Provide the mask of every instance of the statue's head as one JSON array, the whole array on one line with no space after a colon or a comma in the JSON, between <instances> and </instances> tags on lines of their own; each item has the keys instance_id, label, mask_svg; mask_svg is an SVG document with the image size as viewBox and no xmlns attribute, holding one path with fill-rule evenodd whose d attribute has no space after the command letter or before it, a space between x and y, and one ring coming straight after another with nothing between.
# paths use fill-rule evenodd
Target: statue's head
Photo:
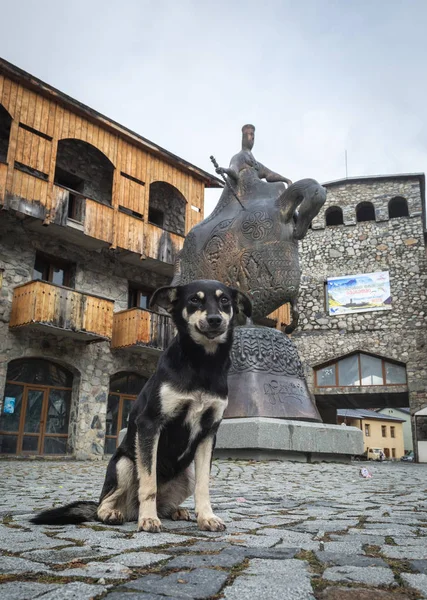
<instances>
[{"instance_id":1,"label":"statue's head","mask_svg":"<svg viewBox=\"0 0 427 600\"><path fill-rule=\"evenodd\" d=\"M245 149L252 150L254 144L255 132L255 128L252 124L247 124L242 127L242 148Z\"/></svg>"}]
</instances>

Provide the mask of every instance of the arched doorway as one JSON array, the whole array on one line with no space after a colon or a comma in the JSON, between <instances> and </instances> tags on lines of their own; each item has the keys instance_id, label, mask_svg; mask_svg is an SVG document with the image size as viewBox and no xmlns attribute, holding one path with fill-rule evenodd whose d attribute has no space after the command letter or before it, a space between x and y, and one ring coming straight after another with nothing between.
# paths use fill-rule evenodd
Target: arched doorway
<instances>
[{"instance_id":1,"label":"arched doorway","mask_svg":"<svg viewBox=\"0 0 427 600\"><path fill-rule=\"evenodd\" d=\"M111 376L106 419L106 431L104 451L105 454L113 454L118 445L118 438L120 430L127 427L127 420L134 401L148 379L134 373L122 372Z\"/></svg>"},{"instance_id":2,"label":"arched doorway","mask_svg":"<svg viewBox=\"0 0 427 600\"><path fill-rule=\"evenodd\" d=\"M41 454L57 455L66 454L67 448L68 432L73 376L68 370L57 364L47 360L34 358L35 359L20 359L9 362L2 411L0 417L0 453L6 454L43 455Z\"/></svg>"}]
</instances>

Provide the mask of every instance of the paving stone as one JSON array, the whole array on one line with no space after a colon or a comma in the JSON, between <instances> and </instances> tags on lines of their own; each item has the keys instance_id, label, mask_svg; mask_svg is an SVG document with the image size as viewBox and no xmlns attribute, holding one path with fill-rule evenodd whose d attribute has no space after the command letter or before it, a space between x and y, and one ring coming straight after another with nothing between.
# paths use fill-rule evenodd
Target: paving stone
<instances>
[{"instance_id":1,"label":"paving stone","mask_svg":"<svg viewBox=\"0 0 427 600\"><path fill-rule=\"evenodd\" d=\"M164 595L141 593L125 592L127 593L118 592L114 592L107 595L108 600L166 600Z\"/></svg>"},{"instance_id":2,"label":"paving stone","mask_svg":"<svg viewBox=\"0 0 427 600\"><path fill-rule=\"evenodd\" d=\"M257 547L270 548L274 546L281 541L281 536L277 534L274 536L266 536L252 535L244 534L236 536L230 536L226 538L226 542L227 541L234 545L238 546Z\"/></svg>"},{"instance_id":3,"label":"paving stone","mask_svg":"<svg viewBox=\"0 0 427 600\"><path fill-rule=\"evenodd\" d=\"M405 584L412 588L416 590L423 595L423 598L427 598L427 575L423 574L416 574L402 573L401 577Z\"/></svg>"},{"instance_id":4,"label":"paving stone","mask_svg":"<svg viewBox=\"0 0 427 600\"><path fill-rule=\"evenodd\" d=\"M251 561L249 569L236 579L231 586L224 589L224 597L229 600L240 600L244 598L255 598L259 600L315 600L310 582L310 577L307 562L296 560L285 560L281 561L256 559Z\"/></svg>"},{"instance_id":5,"label":"paving stone","mask_svg":"<svg viewBox=\"0 0 427 600\"><path fill-rule=\"evenodd\" d=\"M329 552L347 554L363 554L362 544L359 542L353 542L346 538L345 540L338 542L324 542L323 548L325 552Z\"/></svg>"},{"instance_id":6,"label":"paving stone","mask_svg":"<svg viewBox=\"0 0 427 600\"><path fill-rule=\"evenodd\" d=\"M416 546L399 546L385 545L381 547L381 553L388 558L403 560L423 560L427 559L427 545L425 548Z\"/></svg>"},{"instance_id":7,"label":"paving stone","mask_svg":"<svg viewBox=\"0 0 427 600\"><path fill-rule=\"evenodd\" d=\"M323 578L330 581L341 581L347 583L361 583L367 585L391 585L395 582L393 573L390 568L376 567L371 567L367 568L363 567L347 566L337 566L326 569L323 574Z\"/></svg>"},{"instance_id":8,"label":"paving stone","mask_svg":"<svg viewBox=\"0 0 427 600\"><path fill-rule=\"evenodd\" d=\"M172 558L171 555L163 554L158 554L142 552L133 552L129 553L124 553L114 557L107 560L105 564L107 564L111 562L115 563L119 563L128 567L145 567L159 562L167 559Z\"/></svg>"},{"instance_id":9,"label":"paving stone","mask_svg":"<svg viewBox=\"0 0 427 600\"><path fill-rule=\"evenodd\" d=\"M93 598L105 592L107 588L100 585L92 585L81 582L73 582L61 586L50 592L42 596L43 600L93 600Z\"/></svg>"},{"instance_id":10,"label":"paving stone","mask_svg":"<svg viewBox=\"0 0 427 600\"><path fill-rule=\"evenodd\" d=\"M298 548L275 548L245 548L244 551L247 558L272 559L279 560L286 559L292 559L301 550Z\"/></svg>"},{"instance_id":11,"label":"paving stone","mask_svg":"<svg viewBox=\"0 0 427 600\"><path fill-rule=\"evenodd\" d=\"M32 600L33 598L37 598L48 592L58 588L58 584L44 584L32 582L12 582L8 583L0 584L0 598L7 600Z\"/></svg>"},{"instance_id":12,"label":"paving stone","mask_svg":"<svg viewBox=\"0 0 427 600\"><path fill-rule=\"evenodd\" d=\"M178 569L208 567L220 567L231 568L241 563L245 558L245 553L243 549L233 548L235 549L226 550L218 554L209 554L187 555L179 556L170 561L167 566L169 569L180 568Z\"/></svg>"},{"instance_id":13,"label":"paving stone","mask_svg":"<svg viewBox=\"0 0 427 600\"><path fill-rule=\"evenodd\" d=\"M114 550L103 550L99 548L90 548L77 546L73 546L59 550L36 550L22 554L22 557L39 562L42 562L48 564L66 564L72 561L99 558L112 555Z\"/></svg>"},{"instance_id":14,"label":"paving stone","mask_svg":"<svg viewBox=\"0 0 427 600\"><path fill-rule=\"evenodd\" d=\"M43 573L50 572L50 568L45 565L25 559L16 557L8 556L0 556L0 574L38 573Z\"/></svg>"},{"instance_id":15,"label":"paving stone","mask_svg":"<svg viewBox=\"0 0 427 600\"><path fill-rule=\"evenodd\" d=\"M318 595L318 600L410 600L408 596L400 593L393 593L385 590L362 588L328 587Z\"/></svg>"},{"instance_id":16,"label":"paving stone","mask_svg":"<svg viewBox=\"0 0 427 600\"><path fill-rule=\"evenodd\" d=\"M367 567L371 566L382 567L388 567L387 563L382 558L365 556L365 555L340 553L327 551L316 551L315 554L318 560L324 564L339 566L348 566L346 565L361 567Z\"/></svg>"},{"instance_id":17,"label":"paving stone","mask_svg":"<svg viewBox=\"0 0 427 600\"><path fill-rule=\"evenodd\" d=\"M427 575L427 560L413 560L409 562L412 568L420 573Z\"/></svg>"},{"instance_id":18,"label":"paving stone","mask_svg":"<svg viewBox=\"0 0 427 600\"><path fill-rule=\"evenodd\" d=\"M204 568L189 572L180 571L163 577L159 575L150 575L130 582L124 586L126 589L157 593L176 598L198 598L203 599L218 593L224 584L228 576L225 572Z\"/></svg>"},{"instance_id":19,"label":"paving stone","mask_svg":"<svg viewBox=\"0 0 427 600\"><path fill-rule=\"evenodd\" d=\"M56 575L64 577L88 577L96 579L100 578L109 579L126 579L131 576L132 572L127 566L116 562L89 562L83 567L71 568L61 571L55 571Z\"/></svg>"}]
</instances>

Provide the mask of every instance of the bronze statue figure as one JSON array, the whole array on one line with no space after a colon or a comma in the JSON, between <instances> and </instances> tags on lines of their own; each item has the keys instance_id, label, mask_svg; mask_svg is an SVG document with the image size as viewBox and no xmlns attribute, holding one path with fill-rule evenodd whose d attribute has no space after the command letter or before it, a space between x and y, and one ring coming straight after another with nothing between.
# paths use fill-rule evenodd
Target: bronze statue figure
<instances>
[{"instance_id":1,"label":"bronze statue figure","mask_svg":"<svg viewBox=\"0 0 427 600\"><path fill-rule=\"evenodd\" d=\"M326 200L326 189L313 179L303 179L295 183L258 162L252 154L255 128L246 124L242 129L242 150L231 159L229 168L219 167L212 157L217 173L226 178L226 184L214 212L190 231L175 265L174 285L186 284L196 279L214 279L239 288L250 296L253 302L253 317L255 322L265 317L285 303L290 301L292 308L292 321L285 331L290 334L298 324L297 300L300 282L300 272L297 242L305 236L312 220L318 213ZM229 404L224 417L271 417L317 421L321 420L313 398L308 389L296 348L288 337L279 331L266 327L255 326L251 323L236 328L231 355L232 363L229 375Z\"/></svg>"},{"instance_id":2,"label":"bronze statue figure","mask_svg":"<svg viewBox=\"0 0 427 600\"><path fill-rule=\"evenodd\" d=\"M304 179L295 183L257 162L252 153L255 128L251 125L245 125L242 129L242 150L231 159L229 168L218 167L216 172L227 176L228 181L216 207L209 217L193 228L187 236L183 249L177 261L174 282L185 284L195 279L216 279L238 287L249 294L254 304L254 319L263 318L285 303L290 302L293 309L293 319L286 332L294 331L298 321L296 306L300 280L300 272L298 256L298 240L305 236L312 219L316 216L326 199L326 190L313 179ZM237 202L236 195L245 209Z\"/></svg>"}]
</instances>

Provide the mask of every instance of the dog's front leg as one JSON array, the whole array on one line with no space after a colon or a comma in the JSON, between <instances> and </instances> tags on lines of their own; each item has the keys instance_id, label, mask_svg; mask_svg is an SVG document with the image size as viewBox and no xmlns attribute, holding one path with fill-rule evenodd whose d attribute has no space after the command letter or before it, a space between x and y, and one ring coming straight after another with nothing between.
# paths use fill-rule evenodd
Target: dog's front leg
<instances>
[{"instance_id":1,"label":"dog's front leg","mask_svg":"<svg viewBox=\"0 0 427 600\"><path fill-rule=\"evenodd\" d=\"M196 451L195 456L195 510L199 529L207 531L221 531L225 530L225 525L222 520L213 513L210 501L209 486L212 452L213 452L214 438L210 435L201 441Z\"/></svg>"},{"instance_id":2,"label":"dog's front leg","mask_svg":"<svg viewBox=\"0 0 427 600\"><path fill-rule=\"evenodd\" d=\"M146 419L141 419L137 424L136 447L136 462L138 478L138 497L139 503L138 526L138 531L157 532L161 532L161 522L158 517L157 512L156 500L157 496L157 479L156 475L157 457L157 450L160 432L155 426L153 422Z\"/></svg>"}]
</instances>

